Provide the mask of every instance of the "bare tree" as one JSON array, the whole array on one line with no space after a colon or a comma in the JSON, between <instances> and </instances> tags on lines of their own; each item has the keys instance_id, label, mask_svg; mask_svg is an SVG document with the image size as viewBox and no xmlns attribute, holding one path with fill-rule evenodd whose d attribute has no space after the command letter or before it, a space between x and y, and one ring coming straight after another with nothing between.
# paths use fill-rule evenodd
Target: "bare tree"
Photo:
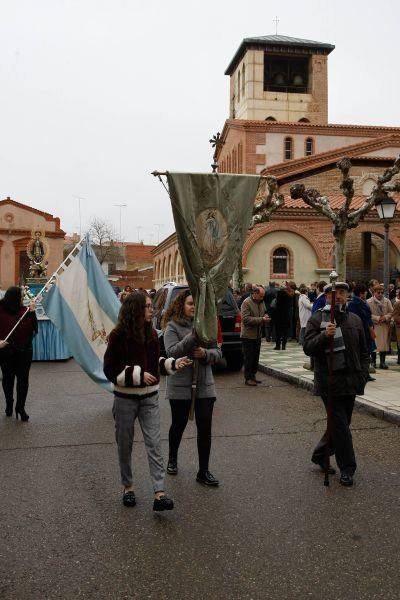
<instances>
[{"instance_id":1,"label":"bare tree","mask_svg":"<svg viewBox=\"0 0 400 600\"><path fill-rule=\"evenodd\" d=\"M89 232L93 248L101 265L106 262L117 264L116 263L122 261L122 254L120 246L118 245L117 238L113 226L103 219L94 216L90 224Z\"/></svg>"},{"instance_id":2,"label":"bare tree","mask_svg":"<svg viewBox=\"0 0 400 600\"><path fill-rule=\"evenodd\" d=\"M253 215L249 229L251 229L257 224L269 221L273 213L282 206L284 205L284 198L283 194L278 193L279 187L276 177L272 176L267 176L262 179L257 195L253 211Z\"/></svg>"},{"instance_id":3,"label":"bare tree","mask_svg":"<svg viewBox=\"0 0 400 600\"><path fill-rule=\"evenodd\" d=\"M346 236L348 229L356 228L359 223L372 208L380 203L388 196L388 192L400 192L400 181L392 181L393 177L400 172L400 155L395 161L393 166L387 169L378 179L377 183L360 208L351 210L351 205L354 194L354 181L349 175L351 164L350 159L344 158L336 164L342 174L342 181L340 187L344 196L344 202L341 208L335 210L330 206L328 198L320 193L317 189L306 189L304 184L295 184L290 189L291 199L300 199L333 222L332 232L335 240L335 266L340 278L344 280L346 276Z\"/></svg>"}]
</instances>

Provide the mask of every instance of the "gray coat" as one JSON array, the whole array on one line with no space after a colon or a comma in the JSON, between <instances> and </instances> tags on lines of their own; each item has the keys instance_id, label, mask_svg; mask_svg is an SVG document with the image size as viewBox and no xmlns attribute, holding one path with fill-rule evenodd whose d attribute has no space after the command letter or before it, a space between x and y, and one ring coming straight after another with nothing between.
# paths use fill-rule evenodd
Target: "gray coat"
<instances>
[{"instance_id":1,"label":"gray coat","mask_svg":"<svg viewBox=\"0 0 400 600\"><path fill-rule=\"evenodd\" d=\"M185 356L192 358L191 353L198 343L192 333L193 321L186 319L181 319L178 321L172 320L168 324L164 333L164 343L168 358L169 357L177 358ZM219 361L222 355L220 347L206 349L207 355L205 359L196 359L198 363L197 388L196 393L196 398L209 398L216 397L215 385L211 365ZM193 374L193 365L178 371L171 376L167 378L166 399L190 399Z\"/></svg>"}]
</instances>

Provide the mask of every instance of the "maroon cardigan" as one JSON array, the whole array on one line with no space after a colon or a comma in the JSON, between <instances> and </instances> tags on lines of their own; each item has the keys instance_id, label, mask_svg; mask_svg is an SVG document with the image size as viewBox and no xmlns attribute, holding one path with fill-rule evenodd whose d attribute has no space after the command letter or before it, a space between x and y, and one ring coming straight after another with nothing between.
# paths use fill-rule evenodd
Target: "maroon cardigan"
<instances>
[{"instance_id":1,"label":"maroon cardigan","mask_svg":"<svg viewBox=\"0 0 400 600\"><path fill-rule=\"evenodd\" d=\"M9 346L16 349L21 350L30 349L32 344L32 339L37 330L37 322L36 313L30 310L15 330L8 340ZM4 340L9 333L26 310L26 307L22 306L16 314L11 314L7 312L0 302L0 339Z\"/></svg>"},{"instance_id":2,"label":"maroon cardigan","mask_svg":"<svg viewBox=\"0 0 400 600\"><path fill-rule=\"evenodd\" d=\"M106 376L113 384L115 395L120 397L135 398L143 398L157 393L159 389L160 374L169 375L175 373L175 359L159 358L159 343L156 331L152 329L151 338L147 343L128 339L124 333L115 329L110 334L107 349L105 353L103 369ZM143 379L145 371L158 378L156 384L146 385Z\"/></svg>"}]
</instances>

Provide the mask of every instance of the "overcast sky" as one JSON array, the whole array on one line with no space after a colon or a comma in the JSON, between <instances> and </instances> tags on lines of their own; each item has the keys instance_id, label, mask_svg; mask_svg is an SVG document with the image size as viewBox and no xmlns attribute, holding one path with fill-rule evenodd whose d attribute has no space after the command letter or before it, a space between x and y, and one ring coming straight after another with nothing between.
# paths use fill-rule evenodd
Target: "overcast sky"
<instances>
[{"instance_id":1,"label":"overcast sky","mask_svg":"<svg viewBox=\"0 0 400 600\"><path fill-rule=\"evenodd\" d=\"M154 170L209 171L213 156L208 139L222 128L229 111L229 78L223 74L243 38L275 34L274 16L279 16L279 34L336 44L336 48L329 57L329 122L335 123L367 124L400 126L400 82L398 62L398 29L400 21L400 2L393 0L300 1L232 0L0 0L0 198L9 197L60 217L62 228L67 232L80 231L79 202L81 207L81 224L84 232L94 215L112 222L118 234L122 215L122 236L127 242L142 239L147 243L158 243L174 230L169 198L159 182L149 174Z\"/></svg>"}]
</instances>

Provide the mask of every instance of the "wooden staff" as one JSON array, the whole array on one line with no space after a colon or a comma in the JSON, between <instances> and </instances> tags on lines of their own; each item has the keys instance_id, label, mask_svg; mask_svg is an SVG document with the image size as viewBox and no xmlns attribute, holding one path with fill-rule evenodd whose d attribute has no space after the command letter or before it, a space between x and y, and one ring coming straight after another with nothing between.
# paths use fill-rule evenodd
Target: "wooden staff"
<instances>
[{"instance_id":1,"label":"wooden staff","mask_svg":"<svg viewBox=\"0 0 400 600\"><path fill-rule=\"evenodd\" d=\"M333 393L333 369L334 347L334 336L331 336L329 340L328 374L328 388L327 411L327 439L325 461L325 469L324 486L329 486L330 453L332 430L332 415ZM330 275L330 280L332 285L331 296L330 318L330 322L334 324L336 320L334 316L336 299L336 291L335 286L338 276L336 272L332 271Z\"/></svg>"}]
</instances>

